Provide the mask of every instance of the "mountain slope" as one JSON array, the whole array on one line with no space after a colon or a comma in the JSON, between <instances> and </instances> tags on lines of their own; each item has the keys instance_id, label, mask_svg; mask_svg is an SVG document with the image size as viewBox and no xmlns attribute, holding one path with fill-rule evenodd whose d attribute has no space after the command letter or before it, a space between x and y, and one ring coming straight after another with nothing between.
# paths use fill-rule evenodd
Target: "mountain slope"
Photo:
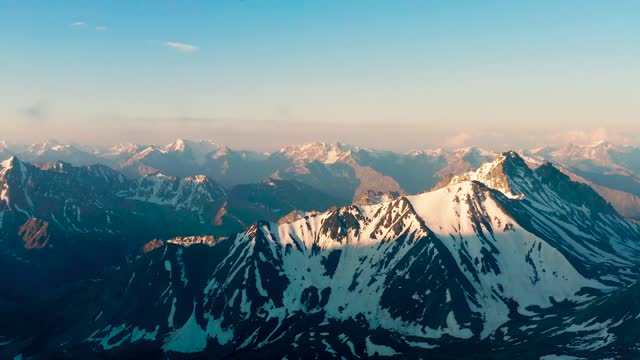
<instances>
[{"instance_id":1,"label":"mountain slope","mask_svg":"<svg viewBox=\"0 0 640 360\"><path fill-rule=\"evenodd\" d=\"M513 151L501 155L495 160L482 166L478 171L453 178L452 183L471 179L482 181L490 187L500 191L509 197L520 201L512 201L506 205L520 224L529 231L546 239L572 261L577 268L593 277L597 272L605 276L615 273L615 281L626 283L634 278L626 279L626 273L636 273L633 264L638 255L638 227L628 222L591 188L581 183L576 183L549 163L544 164L533 170L529 169L520 156Z\"/></svg>"},{"instance_id":2,"label":"mountain slope","mask_svg":"<svg viewBox=\"0 0 640 360\"><path fill-rule=\"evenodd\" d=\"M187 210L198 213L202 223L206 222L210 218L219 211L226 200L227 196L227 192L223 187L209 179L208 177L200 175L184 178L171 177L160 174L150 175L133 181L127 189L118 193L119 196L129 199L162 205L169 206L177 210Z\"/></svg>"},{"instance_id":3,"label":"mountain slope","mask_svg":"<svg viewBox=\"0 0 640 360\"><path fill-rule=\"evenodd\" d=\"M274 221L293 211L325 211L331 207L345 203L304 183L293 180L287 180L268 178L256 184L243 184L233 187L228 194L228 199L223 211L235 217L247 226L260 219Z\"/></svg>"},{"instance_id":4,"label":"mountain slope","mask_svg":"<svg viewBox=\"0 0 640 360\"><path fill-rule=\"evenodd\" d=\"M75 167L63 162L55 162L34 166L13 157L0 163L0 263L14 275L29 278L34 281L16 281L9 277L0 286L5 286L7 301L18 301L22 297L30 297L37 293L44 294L52 288L67 282L89 277L110 266L123 264L129 255L150 240L186 236L208 235L223 236L242 230L245 226L263 218L275 221L285 214L294 210L325 210L337 203L335 199L304 184L281 180L271 180L258 184L250 184L227 190L207 177L201 175L184 178L171 177L158 174L130 180L111 168L101 165Z\"/></svg>"},{"instance_id":5,"label":"mountain slope","mask_svg":"<svg viewBox=\"0 0 640 360\"><path fill-rule=\"evenodd\" d=\"M223 190L213 183L183 180L165 181L161 187L157 181L150 187L155 193L145 194L144 181L132 182L119 173L106 166L96 165L77 167L61 162L49 163L36 167L13 157L0 163L0 260L7 273L29 281L17 281L9 276L2 283L6 291L2 294L17 300L22 297L42 296L53 288L67 282L89 277L101 272L109 266L123 264L130 251L155 238L165 238L181 235L213 234L226 233L241 227L236 223L214 224L213 219L224 201L216 198L224 195ZM168 202L155 201L161 199Z\"/></svg>"}]
</instances>

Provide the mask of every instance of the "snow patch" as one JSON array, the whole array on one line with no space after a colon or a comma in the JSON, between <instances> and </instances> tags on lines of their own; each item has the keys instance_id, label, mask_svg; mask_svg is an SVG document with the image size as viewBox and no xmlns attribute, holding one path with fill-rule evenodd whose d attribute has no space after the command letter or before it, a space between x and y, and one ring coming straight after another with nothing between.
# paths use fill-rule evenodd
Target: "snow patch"
<instances>
[{"instance_id":1,"label":"snow patch","mask_svg":"<svg viewBox=\"0 0 640 360\"><path fill-rule=\"evenodd\" d=\"M366 349L368 356L391 356L398 355L401 353L396 352L393 348L388 346L375 344L371 341L370 337L365 338L366 345Z\"/></svg>"},{"instance_id":2,"label":"snow patch","mask_svg":"<svg viewBox=\"0 0 640 360\"><path fill-rule=\"evenodd\" d=\"M207 332L201 328L196 319L196 304L194 301L192 314L183 326L170 334L165 340L163 348L164 351L173 351L183 353L196 353L205 350L207 345Z\"/></svg>"}]
</instances>

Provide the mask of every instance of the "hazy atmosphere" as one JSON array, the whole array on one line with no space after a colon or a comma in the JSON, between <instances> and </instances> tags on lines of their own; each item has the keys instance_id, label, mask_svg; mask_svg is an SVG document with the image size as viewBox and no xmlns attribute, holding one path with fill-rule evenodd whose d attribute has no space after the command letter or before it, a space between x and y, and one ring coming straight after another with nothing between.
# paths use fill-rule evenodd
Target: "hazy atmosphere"
<instances>
[{"instance_id":1,"label":"hazy atmosphere","mask_svg":"<svg viewBox=\"0 0 640 360\"><path fill-rule=\"evenodd\" d=\"M604 140L637 145L639 132L637 88L640 81L640 3L633 1L517 1L221 1L189 3L189 7L175 1L135 2L68 1L64 3L2 0L0 4L0 123L3 127L2 138L9 142L35 142L53 138L67 142L98 143L167 143L178 137L209 139L238 148L272 150L287 144L312 141L343 142L395 150L476 145L520 148L551 144L587 144Z\"/></svg>"},{"instance_id":2,"label":"hazy atmosphere","mask_svg":"<svg viewBox=\"0 0 640 360\"><path fill-rule=\"evenodd\" d=\"M640 1L550 0L118 0L0 0L0 359L27 360L74 359L260 359L521 360L640 359Z\"/></svg>"}]
</instances>

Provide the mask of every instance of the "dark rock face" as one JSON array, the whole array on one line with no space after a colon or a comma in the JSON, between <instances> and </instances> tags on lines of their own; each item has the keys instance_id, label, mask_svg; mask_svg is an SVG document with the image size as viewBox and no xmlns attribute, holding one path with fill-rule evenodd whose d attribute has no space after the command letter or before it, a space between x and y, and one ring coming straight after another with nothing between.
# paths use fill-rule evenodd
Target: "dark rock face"
<instances>
[{"instance_id":1,"label":"dark rock face","mask_svg":"<svg viewBox=\"0 0 640 360\"><path fill-rule=\"evenodd\" d=\"M551 163L548 162L535 169L535 173L540 177L541 183L551 188L556 193L572 204L583 205L590 209L594 214L601 213L610 213L615 212L612 206L608 203L597 193L590 187L584 184L571 181L568 176L564 174L554 167Z\"/></svg>"},{"instance_id":2,"label":"dark rock face","mask_svg":"<svg viewBox=\"0 0 640 360\"><path fill-rule=\"evenodd\" d=\"M249 225L259 219L274 221L293 211L324 211L335 205L344 203L334 197L306 184L293 180L285 180L269 178L257 184L246 184L235 186L229 193L225 210L239 219L244 224Z\"/></svg>"}]
</instances>

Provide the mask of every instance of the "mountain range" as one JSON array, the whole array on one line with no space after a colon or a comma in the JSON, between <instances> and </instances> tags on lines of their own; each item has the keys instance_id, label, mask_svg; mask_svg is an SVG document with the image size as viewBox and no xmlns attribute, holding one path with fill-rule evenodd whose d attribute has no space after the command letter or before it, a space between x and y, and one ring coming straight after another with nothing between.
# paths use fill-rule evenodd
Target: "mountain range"
<instances>
[{"instance_id":1,"label":"mountain range","mask_svg":"<svg viewBox=\"0 0 640 360\"><path fill-rule=\"evenodd\" d=\"M475 148L419 150L402 153L364 148L340 143L312 143L296 146L288 146L270 153L234 149L208 141L177 140L167 145L120 144L108 147L93 147L82 145L62 144L54 140L39 144L23 145L9 145L0 141L0 160L14 155L29 163L45 163L55 161L63 161L77 166L99 164L106 165L132 179L158 174L183 178L199 175L204 175L227 189L243 184L257 184L268 178L299 181L332 196L338 205L354 202L371 191L380 192L417 193L431 189L444 179L476 169L483 163L497 155L498 151ZM601 142L584 146L571 145L520 150L522 157L533 167L549 161L574 180L589 185L614 206L623 215L632 219L640 220L640 148Z\"/></svg>"},{"instance_id":2,"label":"mountain range","mask_svg":"<svg viewBox=\"0 0 640 360\"><path fill-rule=\"evenodd\" d=\"M44 261L52 258L75 269L84 256L91 276L75 276L41 296L1 299L0 356L44 358L369 358L475 358L484 359L631 358L640 356L638 297L640 226L624 216L588 184L594 179L577 178L567 159L561 167L543 160L542 150L521 155L513 150L494 155L476 148L458 152L416 152L402 155L337 145L314 144L267 155L233 157L249 162L291 161L291 166L252 184L228 187L204 175L181 178L154 172L129 178L105 165L75 166L60 162L34 166L13 157L1 164L3 264L9 276L2 284L13 284L10 278L32 274L34 264L49 269L61 269ZM410 177L383 175L407 166L404 161L434 170L433 178L413 179L413 184L428 183L434 189L405 196ZM360 177L367 178L351 185L357 204L350 204L330 191ZM38 287L25 285L13 289L15 296ZM48 270L53 279L67 273ZM344 183L323 183L342 176ZM434 175L448 168L447 172L450 176Z\"/></svg>"},{"instance_id":3,"label":"mountain range","mask_svg":"<svg viewBox=\"0 0 640 360\"><path fill-rule=\"evenodd\" d=\"M1 284L0 302L14 302L42 295L61 284L95 275L107 267L122 265L130 254L149 241L180 236L207 235L224 236L241 230L259 219L276 220L294 210L326 210L337 202L331 196L292 180L266 180L257 184L240 185L228 190L206 176L199 175L182 178L157 174L131 179L126 178L123 174L104 165L75 166L61 161L32 165L13 156L0 164L0 261L7 277ZM13 276L24 278L21 282L9 281Z\"/></svg>"}]
</instances>

